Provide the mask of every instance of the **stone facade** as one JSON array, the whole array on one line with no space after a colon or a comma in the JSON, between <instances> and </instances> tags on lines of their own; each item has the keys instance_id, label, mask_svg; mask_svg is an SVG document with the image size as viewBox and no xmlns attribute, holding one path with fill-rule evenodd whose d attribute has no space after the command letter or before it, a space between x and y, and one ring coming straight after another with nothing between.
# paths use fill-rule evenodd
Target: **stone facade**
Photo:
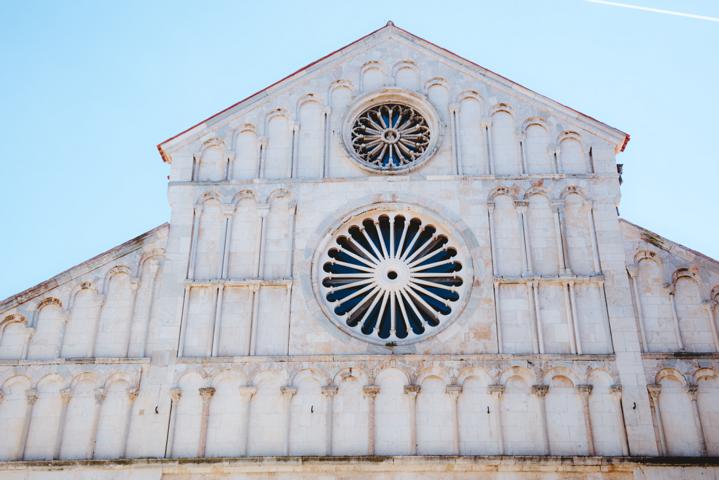
<instances>
[{"instance_id":1,"label":"stone facade","mask_svg":"<svg viewBox=\"0 0 719 480\"><path fill-rule=\"evenodd\" d=\"M243 478L503 478L717 478L719 449L719 263L617 217L620 188L615 155L624 149L628 136L389 24L159 145L169 169L170 222L0 303L0 474L1 478L72 477L193 478L203 476ZM413 109L393 125L391 112L368 127L381 133L357 140L356 117L374 106L397 104ZM398 145L385 164L362 164L362 159L357 144Z\"/></svg>"}]
</instances>

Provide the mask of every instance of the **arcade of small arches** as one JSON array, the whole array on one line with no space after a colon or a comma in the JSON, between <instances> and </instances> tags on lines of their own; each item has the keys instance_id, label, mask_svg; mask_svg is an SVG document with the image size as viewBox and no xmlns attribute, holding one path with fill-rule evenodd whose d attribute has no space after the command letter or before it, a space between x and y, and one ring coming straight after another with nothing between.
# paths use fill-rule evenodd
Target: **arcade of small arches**
<instances>
[{"instance_id":1,"label":"arcade of small arches","mask_svg":"<svg viewBox=\"0 0 719 480\"><path fill-rule=\"evenodd\" d=\"M604 165L598 165L587 135L562 127L558 119L546 119L534 112L517 111L512 105L518 99L504 99L490 104L487 99L497 94L468 88L452 95L453 88L446 79L434 77L421 87L418 82L410 82L397 78L392 82L360 80L361 90L355 90L353 81L341 80L332 83L326 98L315 92L298 95L293 109L267 105L257 106L226 127L221 135L204 137L193 157L192 166L184 181L209 182L244 181L258 178L275 179L285 178L304 179L357 176L359 163L348 159L357 153L348 151L341 134L347 115L355 103L371 94L384 95L392 91L418 97L432 105L445 127L430 134L442 138L445 145L440 147L441 157L427 163L437 162L431 169L433 173L473 176L503 176L592 175L601 172L616 175L616 171L608 171ZM363 72L363 78L378 72L374 63ZM409 71L403 67L396 72Z\"/></svg>"}]
</instances>

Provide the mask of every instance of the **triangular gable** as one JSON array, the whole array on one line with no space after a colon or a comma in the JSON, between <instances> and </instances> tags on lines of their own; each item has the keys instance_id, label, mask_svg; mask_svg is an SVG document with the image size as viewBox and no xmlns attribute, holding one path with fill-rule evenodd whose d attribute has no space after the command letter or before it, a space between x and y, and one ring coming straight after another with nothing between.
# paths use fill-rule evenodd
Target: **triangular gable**
<instances>
[{"instance_id":1,"label":"triangular gable","mask_svg":"<svg viewBox=\"0 0 719 480\"><path fill-rule=\"evenodd\" d=\"M171 160L165 149L181 143L189 138L193 138L245 107L279 89L302 76L323 67L340 56L348 54L371 40L393 33L415 45L454 61L479 74L487 80L511 89L513 93L523 95L529 99L540 102L548 107L558 111L615 140L615 151L623 152L630 138L629 134L608 125L592 117L551 99L450 51L396 26L389 21L386 25L312 62L287 76L175 135L157 145L158 150L164 161L170 164Z\"/></svg>"}]
</instances>

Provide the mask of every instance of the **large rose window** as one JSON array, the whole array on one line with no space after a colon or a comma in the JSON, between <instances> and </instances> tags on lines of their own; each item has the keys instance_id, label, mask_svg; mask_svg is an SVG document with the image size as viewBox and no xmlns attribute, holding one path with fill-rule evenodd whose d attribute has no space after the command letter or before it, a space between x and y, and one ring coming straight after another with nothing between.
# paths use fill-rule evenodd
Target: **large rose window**
<instances>
[{"instance_id":1,"label":"large rose window","mask_svg":"<svg viewBox=\"0 0 719 480\"><path fill-rule=\"evenodd\" d=\"M407 210L381 209L357 216L339 228L321 253L317 267L320 299L327 313L342 329L373 343L394 344L410 342L438 331L462 309L467 290L471 283L471 263L463 246L450 231L422 215Z\"/></svg>"}]
</instances>

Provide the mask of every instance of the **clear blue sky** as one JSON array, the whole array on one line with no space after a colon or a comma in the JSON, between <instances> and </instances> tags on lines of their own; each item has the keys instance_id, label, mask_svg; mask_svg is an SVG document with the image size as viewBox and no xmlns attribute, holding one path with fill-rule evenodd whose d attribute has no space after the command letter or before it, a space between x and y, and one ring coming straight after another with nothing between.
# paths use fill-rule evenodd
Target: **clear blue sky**
<instances>
[{"instance_id":1,"label":"clear blue sky","mask_svg":"<svg viewBox=\"0 0 719 480\"><path fill-rule=\"evenodd\" d=\"M156 144L321 56L385 24L387 20L554 99L632 134L627 151L619 157L625 168L621 214L630 221L719 259L719 167L717 113L719 105L719 22L571 0L433 2L375 1L354 2L124 1L3 1L0 5L0 138L2 142L0 273L0 299L23 290L168 220L165 167L155 149ZM719 17L718 0L625 0L634 5Z\"/></svg>"}]
</instances>

